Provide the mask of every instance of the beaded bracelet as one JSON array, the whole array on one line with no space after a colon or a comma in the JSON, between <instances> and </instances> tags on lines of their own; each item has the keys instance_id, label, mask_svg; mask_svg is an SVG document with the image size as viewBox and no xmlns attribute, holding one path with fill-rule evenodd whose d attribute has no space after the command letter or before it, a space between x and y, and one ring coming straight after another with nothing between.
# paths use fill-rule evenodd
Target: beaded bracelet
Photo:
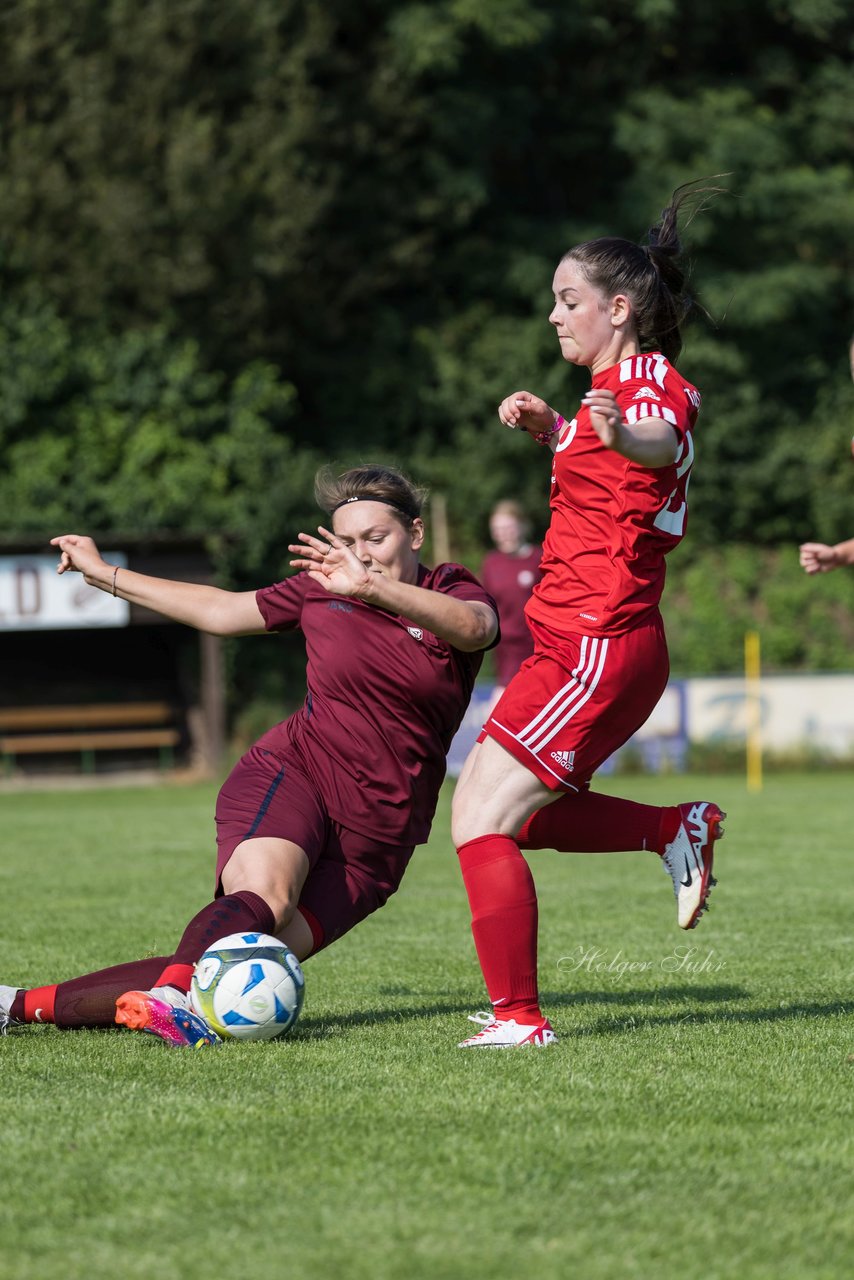
<instances>
[{"instance_id":1,"label":"beaded bracelet","mask_svg":"<svg viewBox=\"0 0 854 1280\"><path fill-rule=\"evenodd\" d=\"M565 425L565 420L559 413L553 425L550 429L541 431L536 433L532 433L532 437L536 443L543 445L547 445L558 431Z\"/></svg>"}]
</instances>

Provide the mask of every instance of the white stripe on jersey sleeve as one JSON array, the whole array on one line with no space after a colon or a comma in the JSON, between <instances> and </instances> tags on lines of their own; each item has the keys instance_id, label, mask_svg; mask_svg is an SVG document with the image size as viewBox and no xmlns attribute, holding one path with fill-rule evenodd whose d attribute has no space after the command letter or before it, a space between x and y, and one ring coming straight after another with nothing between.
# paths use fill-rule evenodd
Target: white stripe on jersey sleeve
<instances>
[{"instance_id":1,"label":"white stripe on jersey sleeve","mask_svg":"<svg viewBox=\"0 0 854 1280\"><path fill-rule=\"evenodd\" d=\"M647 401L642 401L637 404L633 403L626 408L623 419L630 425L636 424L641 418L652 417L662 418L675 427L677 426L677 417L675 412L667 406L660 406L653 402Z\"/></svg>"},{"instance_id":2,"label":"white stripe on jersey sleeve","mask_svg":"<svg viewBox=\"0 0 854 1280\"><path fill-rule=\"evenodd\" d=\"M630 357L620 362L620 381L625 382L633 380L653 381L657 383L660 388L664 388L668 365L666 360L659 352L654 355Z\"/></svg>"}]
</instances>

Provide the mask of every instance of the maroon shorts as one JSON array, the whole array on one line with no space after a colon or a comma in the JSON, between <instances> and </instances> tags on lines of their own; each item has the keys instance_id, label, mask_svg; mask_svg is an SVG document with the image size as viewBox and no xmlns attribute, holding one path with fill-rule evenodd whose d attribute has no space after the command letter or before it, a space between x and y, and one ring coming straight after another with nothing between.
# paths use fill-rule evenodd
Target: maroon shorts
<instances>
[{"instance_id":1,"label":"maroon shorts","mask_svg":"<svg viewBox=\"0 0 854 1280\"><path fill-rule=\"evenodd\" d=\"M494 707L478 740L491 736L552 790L582 790L598 767L636 732L649 717L665 689L670 668L661 616L656 617L624 634L608 637L562 636L530 618L529 623L535 642L535 654L527 660Z\"/></svg>"},{"instance_id":2,"label":"maroon shorts","mask_svg":"<svg viewBox=\"0 0 854 1280\"><path fill-rule=\"evenodd\" d=\"M334 941L379 907L397 890L412 853L412 847L391 846L351 830L329 817L323 798L295 752L271 752L255 745L240 759L219 791L216 808L217 843L216 894L222 894L221 875L235 848L249 838L276 837L293 842L305 851L311 866L298 903L313 932L316 951Z\"/></svg>"}]
</instances>

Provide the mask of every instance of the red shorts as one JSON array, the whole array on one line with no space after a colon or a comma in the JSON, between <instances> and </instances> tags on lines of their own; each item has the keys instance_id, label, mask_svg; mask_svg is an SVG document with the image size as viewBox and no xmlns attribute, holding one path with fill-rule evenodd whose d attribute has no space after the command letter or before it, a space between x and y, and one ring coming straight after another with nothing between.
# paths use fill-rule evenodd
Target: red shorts
<instances>
[{"instance_id":1,"label":"red shorts","mask_svg":"<svg viewBox=\"0 0 854 1280\"><path fill-rule=\"evenodd\" d=\"M626 633L612 637L562 636L530 618L529 623L535 642L535 654L524 663L495 706L479 738L494 738L552 790L578 791L587 785L595 770L645 723L662 695L670 670L662 620L657 613L652 620Z\"/></svg>"},{"instance_id":2,"label":"red shorts","mask_svg":"<svg viewBox=\"0 0 854 1280\"><path fill-rule=\"evenodd\" d=\"M316 952L339 937L379 907L397 890L413 849L385 844L346 828L329 817L323 798L296 752L273 753L254 745L237 763L219 792L216 808L217 844L216 895L222 894L222 873L237 845L254 837L277 837L291 841L305 851L311 866L298 903L313 931Z\"/></svg>"}]
</instances>

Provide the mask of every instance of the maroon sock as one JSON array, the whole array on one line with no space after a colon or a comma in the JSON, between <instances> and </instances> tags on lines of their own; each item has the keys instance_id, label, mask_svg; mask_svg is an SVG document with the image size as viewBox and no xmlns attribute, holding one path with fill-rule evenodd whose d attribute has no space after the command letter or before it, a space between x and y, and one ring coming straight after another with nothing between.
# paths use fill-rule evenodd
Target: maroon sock
<instances>
[{"instance_id":1,"label":"maroon sock","mask_svg":"<svg viewBox=\"0 0 854 1280\"><path fill-rule=\"evenodd\" d=\"M472 914L472 930L478 956L490 999L500 1016L514 1017L519 1023L534 1023L543 1017L539 1007L537 980L537 935L538 913L536 892L531 872L516 843L512 838L500 835L488 835L463 843L458 853Z\"/></svg>"},{"instance_id":2,"label":"maroon sock","mask_svg":"<svg viewBox=\"0 0 854 1280\"><path fill-rule=\"evenodd\" d=\"M129 990L141 988L146 989L153 985L165 962L166 957L156 957L118 965L57 984L20 991L13 1002L10 1012L16 1020L24 1022L52 1022L63 1029L76 1029L115 1026L116 999Z\"/></svg>"},{"instance_id":3,"label":"maroon sock","mask_svg":"<svg viewBox=\"0 0 854 1280\"><path fill-rule=\"evenodd\" d=\"M272 910L260 896L249 891L240 891L209 904L188 925L173 956L152 958L118 965L61 983L18 992L10 1009L11 1016L20 1022L52 1022L66 1029L115 1025L116 999L128 991L169 984L188 992L195 963L210 943L227 934L248 931L271 933L276 923Z\"/></svg>"},{"instance_id":4,"label":"maroon sock","mask_svg":"<svg viewBox=\"0 0 854 1280\"><path fill-rule=\"evenodd\" d=\"M251 891L239 891L214 900L199 912L187 926L175 952L152 985L171 985L185 992L189 991L195 965L208 946L224 936L244 932L272 933L276 922L272 910L263 898Z\"/></svg>"},{"instance_id":5,"label":"maroon sock","mask_svg":"<svg viewBox=\"0 0 854 1280\"><path fill-rule=\"evenodd\" d=\"M567 795L535 812L523 825L517 838L522 849L554 849L558 851L603 853L652 849L662 855L666 843L673 839L680 817L678 807L665 808L640 804L625 799L587 791L572 795Z\"/></svg>"}]
</instances>

